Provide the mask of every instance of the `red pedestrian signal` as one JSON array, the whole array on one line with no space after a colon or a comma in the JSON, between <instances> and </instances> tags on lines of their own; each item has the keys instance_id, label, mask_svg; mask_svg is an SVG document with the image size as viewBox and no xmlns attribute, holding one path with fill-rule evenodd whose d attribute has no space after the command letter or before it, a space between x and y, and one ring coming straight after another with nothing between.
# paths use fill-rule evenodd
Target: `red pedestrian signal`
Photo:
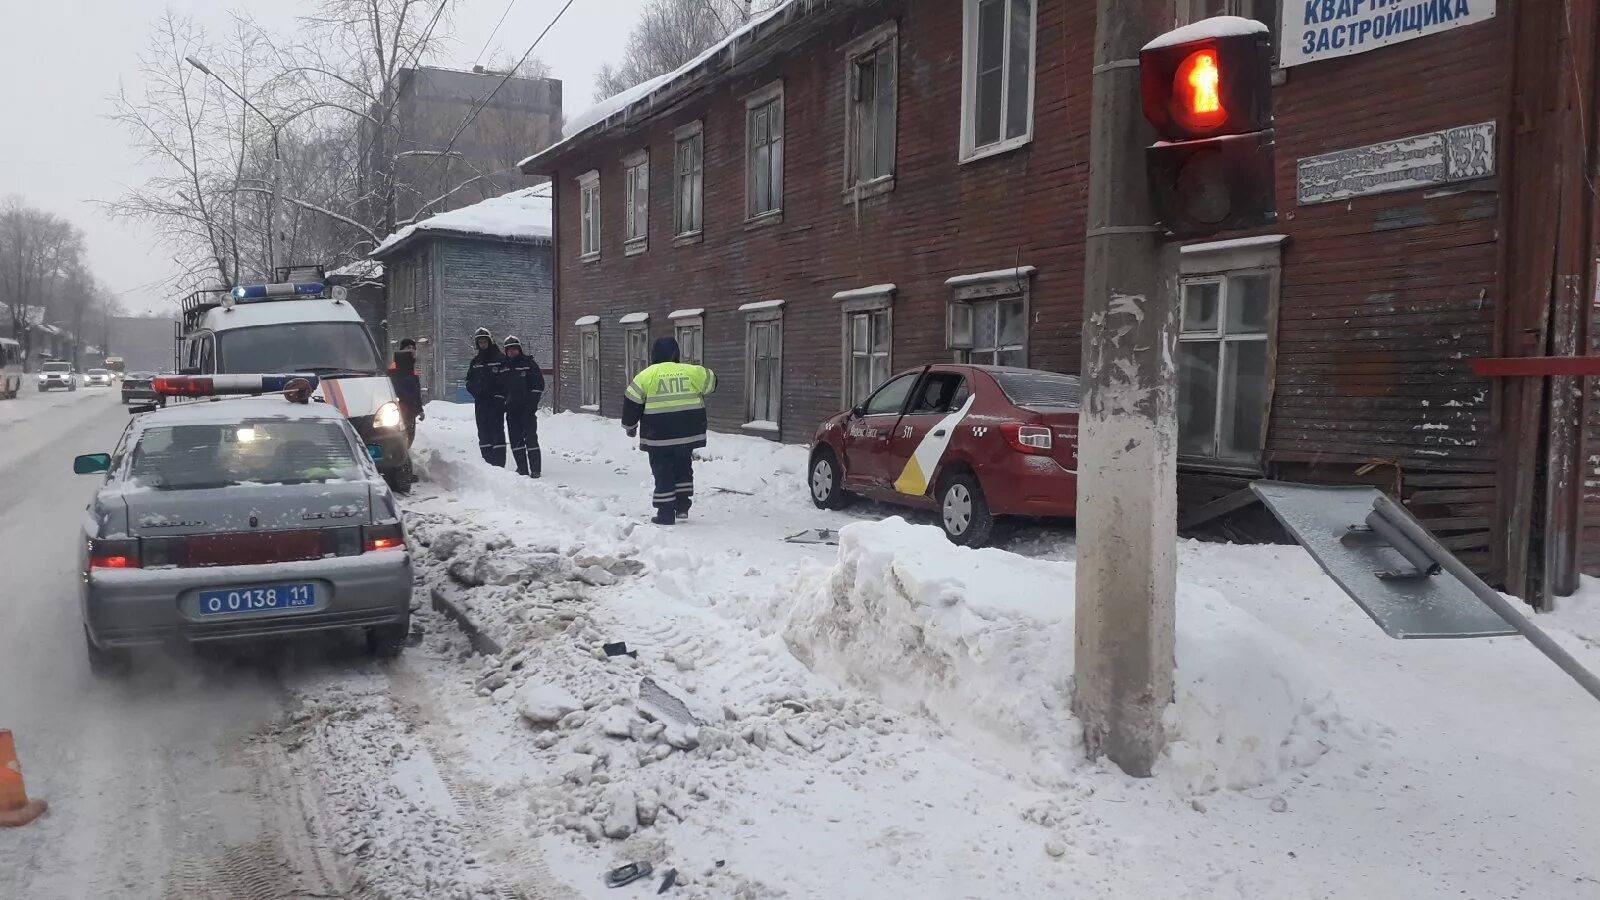
<instances>
[{"instance_id":1,"label":"red pedestrian signal","mask_svg":"<svg viewBox=\"0 0 1600 900\"><path fill-rule=\"evenodd\" d=\"M1191 53L1179 67L1175 77L1174 92L1176 103L1175 116L1187 127L1196 131L1213 128L1226 121L1227 113L1220 96L1220 78L1216 50L1209 48Z\"/></svg>"},{"instance_id":2,"label":"red pedestrian signal","mask_svg":"<svg viewBox=\"0 0 1600 900\"><path fill-rule=\"evenodd\" d=\"M1216 17L1164 35L1147 45L1140 53L1142 107L1161 140L1146 150L1147 170L1153 199L1167 230L1178 237L1198 237L1224 230L1257 227L1275 219L1272 154L1270 44L1265 25L1236 17Z\"/></svg>"}]
</instances>

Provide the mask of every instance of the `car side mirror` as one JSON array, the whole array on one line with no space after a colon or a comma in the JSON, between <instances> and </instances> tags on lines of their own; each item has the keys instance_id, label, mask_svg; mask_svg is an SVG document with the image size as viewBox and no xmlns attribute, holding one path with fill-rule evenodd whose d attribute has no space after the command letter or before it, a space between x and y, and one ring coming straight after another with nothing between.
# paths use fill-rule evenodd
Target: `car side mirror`
<instances>
[{"instance_id":1,"label":"car side mirror","mask_svg":"<svg viewBox=\"0 0 1600 900\"><path fill-rule=\"evenodd\" d=\"M851 414L855 417L861 417L865 415L866 408L864 404L855 405L851 410Z\"/></svg>"},{"instance_id":2,"label":"car side mirror","mask_svg":"<svg viewBox=\"0 0 1600 900\"><path fill-rule=\"evenodd\" d=\"M179 369L178 374L185 376L193 376L201 374L200 368L196 367L184 367Z\"/></svg>"},{"instance_id":3,"label":"car side mirror","mask_svg":"<svg viewBox=\"0 0 1600 900\"><path fill-rule=\"evenodd\" d=\"M82 475L104 473L110 470L110 455L105 453L79 455L75 457L73 466L74 474Z\"/></svg>"}]
</instances>

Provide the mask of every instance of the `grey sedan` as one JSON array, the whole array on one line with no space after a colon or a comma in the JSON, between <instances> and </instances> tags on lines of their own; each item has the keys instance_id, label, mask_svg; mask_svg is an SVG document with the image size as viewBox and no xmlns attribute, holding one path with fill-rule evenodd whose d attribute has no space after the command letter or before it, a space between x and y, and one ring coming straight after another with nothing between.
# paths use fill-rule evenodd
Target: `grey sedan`
<instances>
[{"instance_id":1,"label":"grey sedan","mask_svg":"<svg viewBox=\"0 0 1600 900\"><path fill-rule=\"evenodd\" d=\"M134 416L113 452L76 457L74 468L80 474L104 473L105 481L87 510L82 538L82 614L89 661L98 674L122 670L128 648L139 645L254 638L351 628L365 628L370 651L381 656L397 656L409 635L413 561L400 513L367 448L337 408L317 402L299 403L273 396L191 402Z\"/></svg>"}]
</instances>

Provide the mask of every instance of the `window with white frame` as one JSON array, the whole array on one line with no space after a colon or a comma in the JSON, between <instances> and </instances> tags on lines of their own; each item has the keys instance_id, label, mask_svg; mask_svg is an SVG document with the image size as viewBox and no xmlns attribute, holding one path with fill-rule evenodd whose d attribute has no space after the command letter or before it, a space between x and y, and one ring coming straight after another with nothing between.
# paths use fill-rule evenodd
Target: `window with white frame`
<instances>
[{"instance_id":1,"label":"window with white frame","mask_svg":"<svg viewBox=\"0 0 1600 900\"><path fill-rule=\"evenodd\" d=\"M957 361L971 364L1025 367L1027 363L1028 301L1025 293L988 298L958 299L949 307L949 345L955 352Z\"/></svg>"},{"instance_id":2,"label":"window with white frame","mask_svg":"<svg viewBox=\"0 0 1600 900\"><path fill-rule=\"evenodd\" d=\"M584 323L580 320L578 328L580 343L580 394L582 407L586 409L599 410L601 401L600 380L600 338L598 325L594 323Z\"/></svg>"},{"instance_id":3,"label":"window with white frame","mask_svg":"<svg viewBox=\"0 0 1600 900\"><path fill-rule=\"evenodd\" d=\"M674 328L674 336L680 348L680 360L685 363L698 365L703 363L704 329L702 316L695 316L675 318L673 322Z\"/></svg>"},{"instance_id":4,"label":"window with white frame","mask_svg":"<svg viewBox=\"0 0 1600 900\"><path fill-rule=\"evenodd\" d=\"M845 373L845 399L848 405L854 406L869 396L872 390L887 380L890 374L892 337L891 332L892 323L890 309L884 308L846 313L848 341L848 362Z\"/></svg>"},{"instance_id":5,"label":"window with white frame","mask_svg":"<svg viewBox=\"0 0 1600 900\"><path fill-rule=\"evenodd\" d=\"M625 252L636 253L647 249L648 240L649 186L649 159L647 151L642 150L628 156L624 162L626 204L625 223Z\"/></svg>"},{"instance_id":6,"label":"window with white frame","mask_svg":"<svg viewBox=\"0 0 1600 900\"><path fill-rule=\"evenodd\" d=\"M783 327L781 304L769 303L746 304L741 310L746 313L746 427L772 431L777 429L781 420L782 390Z\"/></svg>"},{"instance_id":7,"label":"window with white frame","mask_svg":"<svg viewBox=\"0 0 1600 900\"><path fill-rule=\"evenodd\" d=\"M1181 456L1237 464L1258 465L1263 448L1269 403L1270 333L1274 277L1269 270L1186 276L1181 281L1182 314L1179 349L1179 452Z\"/></svg>"},{"instance_id":8,"label":"window with white frame","mask_svg":"<svg viewBox=\"0 0 1600 900\"><path fill-rule=\"evenodd\" d=\"M782 208L783 186L783 89L780 81L749 96L746 100L747 128L746 160L747 178L747 220L779 213Z\"/></svg>"},{"instance_id":9,"label":"window with white frame","mask_svg":"<svg viewBox=\"0 0 1600 900\"><path fill-rule=\"evenodd\" d=\"M847 49L846 132L846 188L879 184L889 185L895 170L897 103L897 31L893 22L856 41Z\"/></svg>"},{"instance_id":10,"label":"window with white frame","mask_svg":"<svg viewBox=\"0 0 1600 900\"><path fill-rule=\"evenodd\" d=\"M675 234L680 237L698 235L703 229L704 151L702 122L696 121L677 130L675 137Z\"/></svg>"},{"instance_id":11,"label":"window with white frame","mask_svg":"<svg viewBox=\"0 0 1600 900\"><path fill-rule=\"evenodd\" d=\"M1035 0L963 0L965 51L963 57L964 83L963 91L961 159L967 160L1017 147L1032 140L1035 30L1036 19Z\"/></svg>"},{"instance_id":12,"label":"window with white frame","mask_svg":"<svg viewBox=\"0 0 1600 900\"><path fill-rule=\"evenodd\" d=\"M630 380L650 365L648 327L646 323L631 323L625 326L625 375Z\"/></svg>"},{"instance_id":13,"label":"window with white frame","mask_svg":"<svg viewBox=\"0 0 1600 900\"><path fill-rule=\"evenodd\" d=\"M600 179L597 171L590 171L579 178L580 192L580 256L584 258L597 258L600 253L601 224L600 219Z\"/></svg>"}]
</instances>

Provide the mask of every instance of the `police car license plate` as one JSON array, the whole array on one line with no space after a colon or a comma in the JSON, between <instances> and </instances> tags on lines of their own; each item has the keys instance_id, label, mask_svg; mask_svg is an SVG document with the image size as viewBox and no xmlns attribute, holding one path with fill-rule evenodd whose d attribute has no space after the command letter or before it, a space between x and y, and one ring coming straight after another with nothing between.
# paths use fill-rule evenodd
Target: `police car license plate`
<instances>
[{"instance_id":1,"label":"police car license plate","mask_svg":"<svg viewBox=\"0 0 1600 900\"><path fill-rule=\"evenodd\" d=\"M198 600L200 616L224 616L234 614L272 610L288 610L312 608L316 601L315 586L309 582L258 587L203 591L199 593Z\"/></svg>"}]
</instances>

